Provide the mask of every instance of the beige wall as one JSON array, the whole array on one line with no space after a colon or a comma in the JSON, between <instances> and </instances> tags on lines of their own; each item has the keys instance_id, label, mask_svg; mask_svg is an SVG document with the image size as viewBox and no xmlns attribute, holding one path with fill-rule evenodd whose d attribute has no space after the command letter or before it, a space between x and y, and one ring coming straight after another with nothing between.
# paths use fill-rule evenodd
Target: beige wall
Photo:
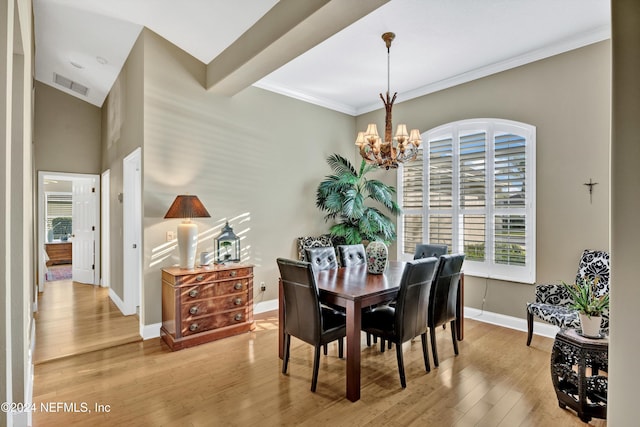
<instances>
[{"instance_id":1,"label":"beige wall","mask_svg":"<svg viewBox=\"0 0 640 427\"><path fill-rule=\"evenodd\" d=\"M99 174L101 170L101 109L48 85L35 81L35 125L34 134L35 166L37 171L48 171L93 174Z\"/></svg>"},{"instance_id":2,"label":"beige wall","mask_svg":"<svg viewBox=\"0 0 640 427\"><path fill-rule=\"evenodd\" d=\"M33 319L31 305L34 299L33 257L33 213L32 126L33 120L31 86L33 71L33 24L31 2L26 0L0 2L0 79L5 83L0 86L0 178L0 278L0 316L3 320L0 335L0 401L10 403L30 403L33 368L29 350L34 338L32 334ZM3 411L0 415L0 426L11 425L28 425L31 417L25 412Z\"/></svg>"},{"instance_id":3,"label":"beige wall","mask_svg":"<svg viewBox=\"0 0 640 427\"><path fill-rule=\"evenodd\" d=\"M609 250L609 193L610 65L610 42L606 41L477 80L399 104L394 107L394 119L425 131L442 124L463 119L487 117L508 119L533 124L537 129L537 282L542 283L574 280L580 253L586 248ZM465 291L465 305L493 312L524 318L526 302L534 299L534 287L530 285L467 277ZM371 120L383 124L383 112L378 111L358 117L357 128L363 130ZM587 189L584 185L590 178L599 183L594 189L592 204ZM389 182L395 184L395 173L391 172ZM486 288L486 301L482 304Z\"/></svg>"},{"instance_id":4,"label":"beige wall","mask_svg":"<svg viewBox=\"0 0 640 427\"><path fill-rule=\"evenodd\" d=\"M134 45L124 66L102 108L102 121L103 125L101 134L102 146L102 171L110 170L110 192L109 196L110 204L110 287L120 299L124 299L123 278L123 205L118 195L123 193L123 159L143 143L143 92L144 48L141 36Z\"/></svg>"},{"instance_id":5,"label":"beige wall","mask_svg":"<svg viewBox=\"0 0 640 427\"><path fill-rule=\"evenodd\" d=\"M609 387L607 420L610 426L628 426L637 424L637 389L640 379L637 363L640 341L638 337L638 302L640 298L640 287L638 283L638 270L640 231L638 216L640 209L640 169L637 164L640 157L640 145L638 135L640 131L640 78L638 72L640 68L640 28L638 24L640 17L640 3L634 0L614 0L612 4L612 56L613 60L612 99L611 188L611 246L612 254L611 323L609 363Z\"/></svg>"},{"instance_id":6,"label":"beige wall","mask_svg":"<svg viewBox=\"0 0 640 427\"><path fill-rule=\"evenodd\" d=\"M178 263L177 249L164 254L166 232L175 230L180 220L164 220L164 214L177 194L186 193L197 194L211 214L211 218L197 220L201 237L198 252L213 249L213 240L226 219L242 239L243 259L255 265L255 284L266 282L267 292L254 291L254 302L277 299L277 273L275 258L295 256L294 237L325 232L328 228L315 204L315 188L324 176L331 172L324 159L332 153L349 153L355 128L352 117L255 88L249 88L231 98L214 95L204 89L204 65L150 31L144 33L144 107L134 111L128 108L124 116L126 122L143 111L144 134L143 154L144 266L144 324L149 325L161 322L161 268ZM133 84L127 73L128 87ZM113 170L112 177L122 174ZM137 50L129 58L139 55Z\"/></svg>"}]
</instances>

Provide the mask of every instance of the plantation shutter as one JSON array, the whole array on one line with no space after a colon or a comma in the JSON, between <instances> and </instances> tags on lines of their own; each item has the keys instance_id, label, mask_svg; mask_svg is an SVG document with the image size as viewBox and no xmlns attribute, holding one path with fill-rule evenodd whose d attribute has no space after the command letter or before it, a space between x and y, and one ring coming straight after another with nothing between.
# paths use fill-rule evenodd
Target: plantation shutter
<instances>
[{"instance_id":1,"label":"plantation shutter","mask_svg":"<svg viewBox=\"0 0 640 427\"><path fill-rule=\"evenodd\" d=\"M450 136L435 140L429 141L429 162L428 166L429 192L428 242L436 244L445 244L452 249L453 237L453 229L452 225L453 211L453 138Z\"/></svg>"},{"instance_id":2,"label":"plantation shutter","mask_svg":"<svg viewBox=\"0 0 640 427\"><path fill-rule=\"evenodd\" d=\"M416 244L422 243L423 236L423 150L419 150L416 160L403 164L402 175L402 207L404 214L402 219L403 223L402 240L402 251L406 254L411 254L415 253Z\"/></svg>"},{"instance_id":3,"label":"plantation shutter","mask_svg":"<svg viewBox=\"0 0 640 427\"><path fill-rule=\"evenodd\" d=\"M526 139L522 136L511 134L495 135L494 148L494 198L495 202L494 233L494 260L495 264L514 265L524 265L526 260L526 237L527 233L525 217L526 189Z\"/></svg>"},{"instance_id":4,"label":"plantation shutter","mask_svg":"<svg viewBox=\"0 0 640 427\"><path fill-rule=\"evenodd\" d=\"M465 253L468 260L484 261L485 257L486 199L486 143L487 137L486 132L473 132L469 134L460 134L459 139L459 203L461 218L461 222L459 231Z\"/></svg>"}]
</instances>

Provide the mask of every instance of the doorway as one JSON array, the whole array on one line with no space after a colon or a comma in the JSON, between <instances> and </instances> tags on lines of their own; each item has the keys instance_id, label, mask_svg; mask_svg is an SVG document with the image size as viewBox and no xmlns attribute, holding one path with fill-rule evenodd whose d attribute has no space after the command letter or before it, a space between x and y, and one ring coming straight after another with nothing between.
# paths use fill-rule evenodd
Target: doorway
<instances>
[{"instance_id":1,"label":"doorway","mask_svg":"<svg viewBox=\"0 0 640 427\"><path fill-rule=\"evenodd\" d=\"M48 268L56 263L70 263L72 272L72 280L93 285L100 284L100 175L39 171L38 176L38 276L39 292L44 292ZM55 258L52 263L48 250Z\"/></svg>"}]
</instances>

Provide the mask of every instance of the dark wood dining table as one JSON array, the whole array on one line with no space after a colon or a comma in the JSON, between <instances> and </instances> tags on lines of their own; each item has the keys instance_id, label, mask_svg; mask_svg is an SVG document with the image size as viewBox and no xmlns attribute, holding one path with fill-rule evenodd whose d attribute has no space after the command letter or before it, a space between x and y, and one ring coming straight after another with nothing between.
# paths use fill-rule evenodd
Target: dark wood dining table
<instances>
[{"instance_id":1,"label":"dark wood dining table","mask_svg":"<svg viewBox=\"0 0 640 427\"><path fill-rule=\"evenodd\" d=\"M320 295L320 301L346 308L346 397L351 401L356 401L360 399L361 380L361 312L362 308L392 300L397 296L405 262L391 261L383 274L368 274L366 265L326 270L316 272L316 280ZM284 323L283 290L280 281L279 292L279 356L282 360L284 354ZM457 334L458 340L463 340L463 276L461 276L458 299L457 324Z\"/></svg>"}]
</instances>

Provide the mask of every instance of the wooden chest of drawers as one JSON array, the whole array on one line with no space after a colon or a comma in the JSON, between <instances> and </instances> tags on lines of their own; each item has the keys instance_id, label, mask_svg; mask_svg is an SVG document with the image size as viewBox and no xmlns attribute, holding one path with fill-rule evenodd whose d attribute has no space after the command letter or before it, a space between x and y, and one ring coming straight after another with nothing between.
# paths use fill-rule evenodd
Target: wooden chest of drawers
<instances>
[{"instance_id":1,"label":"wooden chest of drawers","mask_svg":"<svg viewBox=\"0 0 640 427\"><path fill-rule=\"evenodd\" d=\"M192 270L187 270L176 267L162 269L162 319L161 336L172 350L177 350L245 332L253 330L255 326L253 319L253 266L245 264L230 264L196 268Z\"/></svg>"}]
</instances>

